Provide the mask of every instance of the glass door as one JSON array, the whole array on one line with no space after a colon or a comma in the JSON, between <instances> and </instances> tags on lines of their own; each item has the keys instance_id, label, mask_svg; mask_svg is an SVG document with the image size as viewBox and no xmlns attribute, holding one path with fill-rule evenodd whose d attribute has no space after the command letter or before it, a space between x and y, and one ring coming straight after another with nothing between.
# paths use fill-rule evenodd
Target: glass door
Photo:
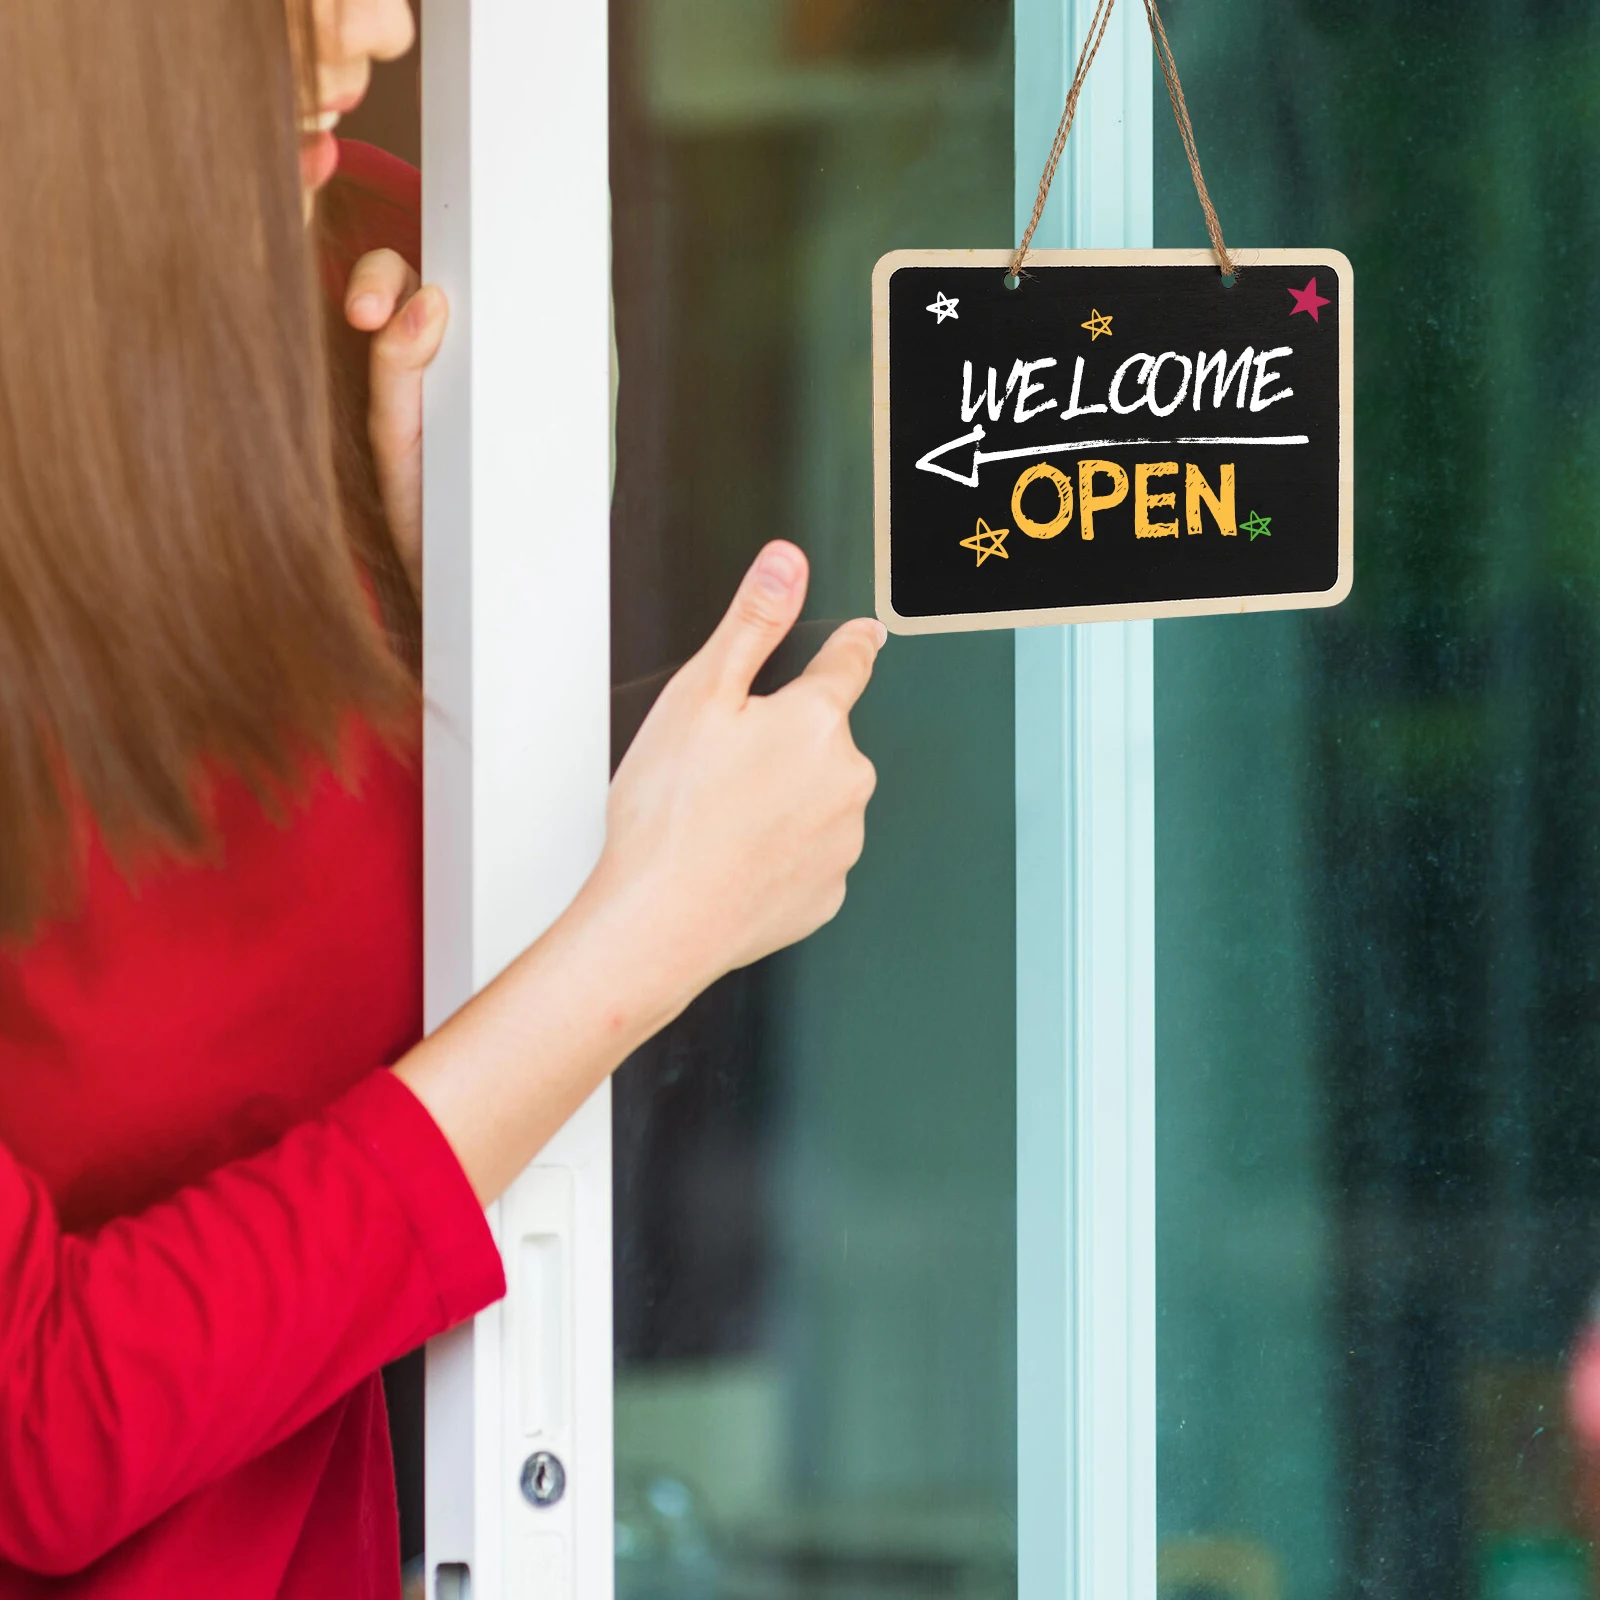
<instances>
[{"instance_id":1,"label":"glass door","mask_svg":"<svg viewBox=\"0 0 1600 1600\"><path fill-rule=\"evenodd\" d=\"M1016 1593L1016 1023L1013 651L1009 634L893 641L853 723L880 772L867 851L839 920L803 946L726 980L617 1074L613 1097L617 1594L625 1600L904 1600L931 1595L998 1600ZM613 751L619 755L665 679L710 630L755 550L780 534L809 552L813 581L803 621L766 680L773 687L797 671L838 620L872 610L869 273L885 250L937 240L996 246L1012 239L1013 37L1009 4L943 0L611 0L612 176L620 395L612 533Z\"/></svg>"},{"instance_id":2,"label":"glass door","mask_svg":"<svg viewBox=\"0 0 1600 1600\"><path fill-rule=\"evenodd\" d=\"M1600 345L1592 316L1600 139L1593 113L1600 17L1594 5L1478 0L1454 4L1216 0L1171 5L1170 28L1211 185L1231 243L1336 243L1358 272L1357 573L1353 597L1337 611L1165 624L1156 635L1160 1535L1163 1594L1173 1600L1591 1596L1595 1589L1593 1442L1574 1434L1567 1396L1574 1350L1600 1279L1600 737L1600 532L1594 508L1600 437ZM1205 241L1178 140L1164 128L1157 149L1157 243Z\"/></svg>"},{"instance_id":3,"label":"glass door","mask_svg":"<svg viewBox=\"0 0 1600 1600\"><path fill-rule=\"evenodd\" d=\"M426 1516L430 1593L734 1600L1150 1596L1154 1586L1150 629L1137 626L895 640L854 725L881 772L869 850L842 918L811 942L723 983L592 1100L491 1213L508 1269L507 1299L427 1353ZM776 533L806 546L814 574L806 615L763 682L795 673L837 621L871 606L869 271L893 247L1014 242L1057 118L1094 0L646 0L532 8L520 0L427 0L424 51L424 265L452 297L452 337L429 380L426 438L429 1015L442 1018L556 916L597 855L604 827L606 744L618 756L662 685L715 622L753 550ZM1150 209L1150 60L1142 13L1124 5L1106 39L1039 244L1147 245ZM622 379L613 427L609 377L612 329Z\"/></svg>"},{"instance_id":4,"label":"glass door","mask_svg":"<svg viewBox=\"0 0 1600 1600\"><path fill-rule=\"evenodd\" d=\"M841 920L806 945L727 981L620 1073L497 1218L504 1240L561 1239L564 1510L534 1507L518 1486L531 1435L518 1395L549 1324L540 1274L430 1358L428 1527L439 1592L604 1594L603 1568L628 1600L859 1600L930 1595L1213 1600L1564 1600L1596 1592L1594 1441L1574 1432L1567 1393L1600 1268L1600 984L1596 940L1600 546L1592 505L1600 404L1592 317L1600 12L1575 0L1168 0L1169 23L1213 192L1232 242L1339 244L1361 275L1357 589L1338 611L893 641L856 722L882 777L868 849ZM794 673L834 621L870 607L869 267L888 248L1015 242L1093 0L615 0L598 7L428 0L428 239L459 316L429 421L429 523L472 533L430 545L430 693L449 713L430 746L434 1014L463 996L560 909L599 844L606 763L716 617L753 549L780 533L808 549L815 577L805 620L767 681ZM1094 70L1040 244L1203 244L1187 166L1154 84L1141 7L1122 5ZM607 73L619 409L607 579L605 305ZM531 451L571 493L558 508L528 509Z\"/></svg>"}]
</instances>

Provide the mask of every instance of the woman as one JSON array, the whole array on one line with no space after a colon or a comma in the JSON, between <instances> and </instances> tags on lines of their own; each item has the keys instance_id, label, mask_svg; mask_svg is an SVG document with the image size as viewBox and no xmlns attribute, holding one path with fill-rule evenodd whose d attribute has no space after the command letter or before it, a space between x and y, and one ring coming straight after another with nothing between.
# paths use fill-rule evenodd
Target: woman
<instances>
[{"instance_id":1,"label":"woman","mask_svg":"<svg viewBox=\"0 0 1600 1600\"><path fill-rule=\"evenodd\" d=\"M398 1586L394 1499L378 1368L504 1292L483 1211L618 1062L719 975L805 935L838 910L874 778L847 725L883 637L875 622L848 623L789 689L751 699L750 680L801 608L805 558L783 543L764 550L713 638L665 690L614 780L603 860L563 918L472 1004L420 1044L418 694L404 658L415 641L421 372L444 334L443 296L415 290L398 254L363 255L345 288L345 318L371 339L370 452L343 435L351 399L331 373L303 210L337 163L332 123L360 99L371 65L410 44L405 0L258 0L16 0L0 8L0 309L0 1186L0 1596L395 1596ZM348 247L363 214L346 196L336 239Z\"/></svg>"}]
</instances>

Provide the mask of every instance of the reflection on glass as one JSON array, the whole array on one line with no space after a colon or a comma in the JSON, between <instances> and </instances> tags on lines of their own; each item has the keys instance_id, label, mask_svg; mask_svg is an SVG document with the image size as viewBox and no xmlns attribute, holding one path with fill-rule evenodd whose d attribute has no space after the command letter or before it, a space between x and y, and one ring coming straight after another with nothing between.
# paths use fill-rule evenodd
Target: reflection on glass
<instances>
[{"instance_id":1,"label":"reflection on glass","mask_svg":"<svg viewBox=\"0 0 1600 1600\"><path fill-rule=\"evenodd\" d=\"M1597 1572L1563 1399L1566 1355L1600 1275L1600 755L1595 712L1600 685L1600 339L1590 313L1599 230L1600 128L1591 112L1600 53L1594 6L1530 1L1185 0L1168 18L1209 181L1231 245L1338 245L1357 276L1357 546L1355 595L1341 610L1157 626L1159 1406L1161 1573L1165 1600L1590 1596ZM1203 244L1201 216L1176 136L1158 125L1157 244Z\"/></svg>"},{"instance_id":2,"label":"reflection on glass","mask_svg":"<svg viewBox=\"0 0 1600 1600\"><path fill-rule=\"evenodd\" d=\"M619 1073L615 1088L617 1393L617 1577L621 1600L903 1600L930 1595L995 1600L1015 1594L1014 898L1010 635L893 642L854 725L880 770L867 851L840 921L800 949L727 980ZM1007 243L1011 203L1010 6L985 0L612 0L614 265L621 386L614 521L614 737L619 754L667 675L713 626L745 565L767 537L796 539L814 563L807 617L767 685L793 674L839 618L871 610L870 267L884 250L933 242Z\"/></svg>"}]
</instances>

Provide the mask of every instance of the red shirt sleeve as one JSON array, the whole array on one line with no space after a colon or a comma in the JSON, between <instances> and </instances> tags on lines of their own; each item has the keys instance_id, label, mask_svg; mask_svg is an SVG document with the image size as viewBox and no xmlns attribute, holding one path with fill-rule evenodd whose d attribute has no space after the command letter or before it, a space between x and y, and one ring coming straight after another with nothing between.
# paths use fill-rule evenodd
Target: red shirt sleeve
<instances>
[{"instance_id":1,"label":"red shirt sleeve","mask_svg":"<svg viewBox=\"0 0 1600 1600\"><path fill-rule=\"evenodd\" d=\"M260 1156L233 1163L139 1216L113 1221L92 1236L63 1235L42 1182L0 1150L0 1559L42 1574L77 1571L187 1496L296 1432L383 1364L482 1308L505 1292L501 1261L476 1198L440 1130L403 1083L381 1069Z\"/></svg>"},{"instance_id":2,"label":"red shirt sleeve","mask_svg":"<svg viewBox=\"0 0 1600 1600\"><path fill-rule=\"evenodd\" d=\"M319 202L320 250L325 289L335 302L341 302L351 269L361 256L380 247L396 250L414 270L421 270L421 175L414 167L378 148L358 141L339 140L339 166Z\"/></svg>"}]
</instances>

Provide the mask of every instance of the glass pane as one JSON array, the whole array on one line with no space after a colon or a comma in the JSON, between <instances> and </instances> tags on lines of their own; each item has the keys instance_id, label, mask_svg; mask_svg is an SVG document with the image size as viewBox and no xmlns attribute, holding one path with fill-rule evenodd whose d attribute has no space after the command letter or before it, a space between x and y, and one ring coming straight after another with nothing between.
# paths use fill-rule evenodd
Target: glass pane
<instances>
[{"instance_id":1,"label":"glass pane","mask_svg":"<svg viewBox=\"0 0 1600 1600\"><path fill-rule=\"evenodd\" d=\"M1593 115L1600 9L1549 0L1216 0L1171 7L1171 32L1207 174L1230 244L1341 246L1357 270L1357 546L1355 594L1341 610L1157 625L1159 1494L1164 1594L1234 1598L1589 1596L1596 1580L1577 1451L1564 1400L1569 1353L1600 1275L1600 803L1600 535L1593 504L1600 440L1600 338L1593 318L1600 128ZM1162 98L1158 127L1157 244L1204 244L1200 209Z\"/></svg>"},{"instance_id":2,"label":"glass pane","mask_svg":"<svg viewBox=\"0 0 1600 1600\"><path fill-rule=\"evenodd\" d=\"M618 1578L621 1600L1014 1595L1015 1338L1012 640L1000 635L894 641L854 722L860 744L880 765L867 849L840 920L801 948L727 980L621 1072L615 1084ZM710 630L759 544L783 534L808 550L815 574L805 619L767 685L793 674L839 619L871 610L870 270L881 252L941 239L1002 246L1010 239L1012 75L1009 5L939 0L612 0L615 271L621 379L614 531L614 744L619 754L666 676Z\"/></svg>"}]
</instances>

